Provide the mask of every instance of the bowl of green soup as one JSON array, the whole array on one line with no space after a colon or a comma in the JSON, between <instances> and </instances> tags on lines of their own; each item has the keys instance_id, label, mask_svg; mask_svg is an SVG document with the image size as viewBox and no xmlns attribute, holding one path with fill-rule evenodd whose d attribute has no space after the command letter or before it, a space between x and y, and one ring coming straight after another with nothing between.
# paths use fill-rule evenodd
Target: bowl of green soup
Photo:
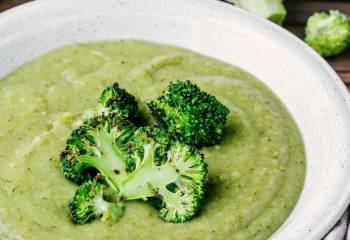
<instances>
[{"instance_id":1,"label":"bowl of green soup","mask_svg":"<svg viewBox=\"0 0 350 240\"><path fill-rule=\"evenodd\" d=\"M341 216L350 200L350 187L347 176L350 171L349 94L340 79L326 62L301 41L276 25L219 1L203 0L184 0L172 1L160 0L105 0L97 2L90 0L69 0L53 1L43 0L29 3L0 14L0 163L0 239L142 239L250 239L317 240L322 238ZM126 210L122 218L112 224L97 220L87 224L74 224L71 220L66 206L78 187L62 175L59 156L71 132L81 121L85 111L93 107L102 90L114 82L134 96L145 119L149 118L147 103L161 94L171 82L189 80L230 109L220 144L199 148L207 163L208 179L206 192L199 211L191 220L178 223L167 222L160 218L153 207L141 201L125 202Z\"/></svg>"}]
</instances>

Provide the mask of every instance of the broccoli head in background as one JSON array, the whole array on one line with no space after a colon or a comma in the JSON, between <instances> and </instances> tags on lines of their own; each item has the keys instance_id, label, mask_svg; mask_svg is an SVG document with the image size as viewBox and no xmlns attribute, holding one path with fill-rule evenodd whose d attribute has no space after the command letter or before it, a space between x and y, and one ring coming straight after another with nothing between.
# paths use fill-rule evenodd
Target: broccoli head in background
<instances>
[{"instance_id":1,"label":"broccoli head in background","mask_svg":"<svg viewBox=\"0 0 350 240\"><path fill-rule=\"evenodd\" d=\"M118 83L116 82L104 89L101 94L98 101L98 106L85 112L85 118L90 118L101 114L118 113L131 120L136 119L138 112L138 104L134 96L130 94L124 89L120 88Z\"/></svg>"},{"instance_id":2,"label":"broccoli head in background","mask_svg":"<svg viewBox=\"0 0 350 240\"><path fill-rule=\"evenodd\" d=\"M281 25L283 22L287 14L287 12L282 0L225 0L228 2L234 3L236 6L246 10L262 17L269 20Z\"/></svg>"},{"instance_id":3,"label":"broccoli head in background","mask_svg":"<svg viewBox=\"0 0 350 240\"><path fill-rule=\"evenodd\" d=\"M347 16L338 11L332 10L328 13L323 12L321 13L315 13L308 19L307 24L305 31L306 34L305 41L321 55L324 57L334 56L339 54L346 49L350 42L350 26L348 21Z\"/></svg>"},{"instance_id":4,"label":"broccoli head in background","mask_svg":"<svg viewBox=\"0 0 350 240\"><path fill-rule=\"evenodd\" d=\"M102 221L111 220L116 221L122 216L124 212L124 208L122 204L118 203L110 202L106 201L104 196L105 192L108 192L108 187L94 180L92 181L88 181L82 184L77 190L72 200L68 205L70 210L71 216L74 223L80 224L84 224L90 222L94 220L102 217Z\"/></svg>"},{"instance_id":5,"label":"broccoli head in background","mask_svg":"<svg viewBox=\"0 0 350 240\"><path fill-rule=\"evenodd\" d=\"M188 81L183 82L179 81L175 83L171 83L165 91L163 95L147 104L152 114L167 131L170 136L174 137L180 141L193 146L204 146L213 145L220 141L222 137L229 110L226 106L221 103L213 96L203 91L196 85Z\"/></svg>"},{"instance_id":6,"label":"broccoli head in background","mask_svg":"<svg viewBox=\"0 0 350 240\"><path fill-rule=\"evenodd\" d=\"M126 169L123 158L128 148L128 144L129 140L133 135L135 128L131 123L118 113L112 113L108 115L102 115L96 116L91 119L87 120L77 129L72 132L71 137L67 140L66 147L61 154L60 159L63 175L69 179L79 184L88 179L92 179L88 172L100 172L107 182L117 191L118 184L122 179L126 177Z\"/></svg>"}]
</instances>

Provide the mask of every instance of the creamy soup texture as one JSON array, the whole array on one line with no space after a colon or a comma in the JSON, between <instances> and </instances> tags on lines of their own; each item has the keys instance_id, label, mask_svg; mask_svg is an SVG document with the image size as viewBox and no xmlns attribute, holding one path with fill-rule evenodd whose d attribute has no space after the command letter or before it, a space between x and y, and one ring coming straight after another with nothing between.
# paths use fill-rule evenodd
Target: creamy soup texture
<instances>
[{"instance_id":1,"label":"creamy soup texture","mask_svg":"<svg viewBox=\"0 0 350 240\"><path fill-rule=\"evenodd\" d=\"M0 239L72 240L77 239L107 240L112 239L124 240L129 239L181 239L185 240L208 239L267 239L285 221L295 205L303 186L306 162L302 139L297 126L284 106L271 90L251 75L233 66L182 48L134 40L96 42L67 46L53 51L24 65L0 81L0 225ZM63 149L67 138L81 120L82 113L95 105L102 89L116 81L124 88L137 97L144 119L150 119L145 105L148 101L157 97L171 81L188 79L198 84L202 89L214 95L231 110L223 139L218 145L201 149L205 155L209 172L209 182L207 195L200 212L193 220L180 224L167 223L158 217L156 210L146 203L137 201L126 203L126 212L118 223L108 224L98 221L84 225L75 225L71 222L67 206L75 191L77 186L63 177L60 171L58 156Z\"/></svg>"}]
</instances>

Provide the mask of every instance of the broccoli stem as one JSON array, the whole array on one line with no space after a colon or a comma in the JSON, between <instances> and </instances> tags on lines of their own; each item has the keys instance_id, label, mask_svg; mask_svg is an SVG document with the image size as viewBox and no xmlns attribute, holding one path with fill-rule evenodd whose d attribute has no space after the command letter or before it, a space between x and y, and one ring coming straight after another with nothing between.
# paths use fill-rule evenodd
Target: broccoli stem
<instances>
[{"instance_id":1,"label":"broccoli stem","mask_svg":"<svg viewBox=\"0 0 350 240\"><path fill-rule=\"evenodd\" d=\"M84 168L88 167L92 167L99 170L105 177L105 179L113 190L117 192L119 192L119 188L120 178L113 169L118 169L119 165L114 163L119 161L112 162L110 158L98 158L98 157L83 155L85 156L79 156L78 159L82 164L81 166L85 167Z\"/></svg>"},{"instance_id":2,"label":"broccoli stem","mask_svg":"<svg viewBox=\"0 0 350 240\"><path fill-rule=\"evenodd\" d=\"M146 144L144 148L144 157L142 162L140 166L126 178L122 185L121 194L126 200L140 199L157 196L161 193L166 192L165 186L169 183L175 182L179 175L176 170L176 168L174 165L170 164L159 166L154 165L155 152L158 146L155 144Z\"/></svg>"},{"instance_id":3,"label":"broccoli stem","mask_svg":"<svg viewBox=\"0 0 350 240\"><path fill-rule=\"evenodd\" d=\"M102 215L101 221L105 221L111 218L113 219L111 220L116 220L120 218L123 215L124 211L124 207L122 204L118 203L111 203L104 200L102 196L99 196L94 199L94 202L96 210L96 214L98 215Z\"/></svg>"},{"instance_id":4,"label":"broccoli stem","mask_svg":"<svg viewBox=\"0 0 350 240\"><path fill-rule=\"evenodd\" d=\"M82 155L77 158L83 164L80 166L84 167L89 166L97 169L105 176L107 181L113 190L119 192L119 185L122 180L126 178L127 175L125 169L126 168L123 159L123 154L116 145L115 141L115 137L113 133L108 133L104 127L101 131L98 131L93 134L97 146L96 151L98 157L94 156Z\"/></svg>"},{"instance_id":5,"label":"broccoli stem","mask_svg":"<svg viewBox=\"0 0 350 240\"><path fill-rule=\"evenodd\" d=\"M248 11L256 14L272 21L276 23L281 25L283 22L286 16L287 12L282 0L226 0L229 2L233 3L238 7L245 9Z\"/></svg>"}]
</instances>

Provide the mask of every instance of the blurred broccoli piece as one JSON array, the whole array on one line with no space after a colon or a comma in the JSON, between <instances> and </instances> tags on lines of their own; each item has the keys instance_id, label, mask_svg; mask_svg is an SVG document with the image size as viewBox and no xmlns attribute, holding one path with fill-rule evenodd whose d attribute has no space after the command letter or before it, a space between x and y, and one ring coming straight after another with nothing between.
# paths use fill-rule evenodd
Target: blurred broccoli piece
<instances>
[{"instance_id":1,"label":"blurred broccoli piece","mask_svg":"<svg viewBox=\"0 0 350 240\"><path fill-rule=\"evenodd\" d=\"M222 137L229 109L221 103L214 97L203 91L196 85L188 81L183 82L179 81L175 83L171 83L161 96L157 99L147 104L152 114L167 131L170 136L174 137L180 141L193 146L204 146L213 145L220 141Z\"/></svg>"},{"instance_id":2,"label":"blurred broccoli piece","mask_svg":"<svg viewBox=\"0 0 350 240\"><path fill-rule=\"evenodd\" d=\"M287 12L282 0L227 0L227 1L235 4L236 6L246 10L262 17L269 20L281 25L283 22L287 14Z\"/></svg>"},{"instance_id":3,"label":"blurred broccoli piece","mask_svg":"<svg viewBox=\"0 0 350 240\"><path fill-rule=\"evenodd\" d=\"M328 13L323 12L319 13L315 13L308 18L307 25L305 31L306 34L305 41L323 57L327 57L334 56L339 54L346 49L350 42L350 26L348 21L347 16L338 11L332 10Z\"/></svg>"},{"instance_id":4,"label":"blurred broccoli piece","mask_svg":"<svg viewBox=\"0 0 350 240\"><path fill-rule=\"evenodd\" d=\"M94 220L102 217L102 221L110 220L115 221L119 219L123 215L124 211L124 207L121 203L109 202L105 200L104 193L109 190L107 186L101 184L94 180L92 181L88 181L82 184L77 190L72 200L68 205L70 210L71 216L74 223L80 224L84 224L90 222Z\"/></svg>"},{"instance_id":5,"label":"blurred broccoli piece","mask_svg":"<svg viewBox=\"0 0 350 240\"><path fill-rule=\"evenodd\" d=\"M117 191L118 184L127 176L126 167L123 159L125 154L128 149L128 144L129 140L133 135L135 129L132 123L131 123L118 113L111 113L108 115L101 115L85 121L79 128L73 131L70 137L67 141L66 146L60 157L62 171L65 177L79 184L88 179L91 179L90 173L100 172L107 182Z\"/></svg>"}]
</instances>

